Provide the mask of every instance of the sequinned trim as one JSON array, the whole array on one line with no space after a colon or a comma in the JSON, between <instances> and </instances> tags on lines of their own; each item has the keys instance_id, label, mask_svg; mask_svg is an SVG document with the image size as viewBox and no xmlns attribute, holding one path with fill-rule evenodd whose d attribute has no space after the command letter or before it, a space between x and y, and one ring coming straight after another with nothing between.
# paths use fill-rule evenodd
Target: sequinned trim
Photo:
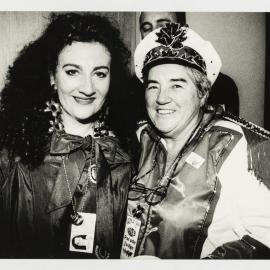
<instances>
[{"instance_id":1,"label":"sequinned trim","mask_svg":"<svg viewBox=\"0 0 270 270\"><path fill-rule=\"evenodd\" d=\"M206 75L206 66L205 62L200 54L196 51L188 46L184 46L183 42L187 39L186 33L189 27L186 25L181 27L179 24L173 23L169 23L158 32L156 34L158 38L157 38L156 42L160 43L161 45L154 48L147 53L144 62L144 69L152 63L164 60L170 61L177 60L183 61L187 63L191 66L201 71Z\"/></svg>"},{"instance_id":2,"label":"sequinned trim","mask_svg":"<svg viewBox=\"0 0 270 270\"><path fill-rule=\"evenodd\" d=\"M154 48L147 53L144 62L144 70L149 65L154 62L161 61L165 59L168 60L183 61L187 63L191 66L196 68L206 74L206 65L201 55L191 48L187 46L183 47L183 46L179 49L173 49L170 47L166 47L162 45Z\"/></svg>"},{"instance_id":3,"label":"sequinned trim","mask_svg":"<svg viewBox=\"0 0 270 270\"><path fill-rule=\"evenodd\" d=\"M247 121L244 119L233 115L229 113L227 113L223 115L223 118L230 121L235 123L243 127L248 129L261 136L268 139L270 138L270 131L266 130L259 126L251 122Z\"/></svg>"}]
</instances>

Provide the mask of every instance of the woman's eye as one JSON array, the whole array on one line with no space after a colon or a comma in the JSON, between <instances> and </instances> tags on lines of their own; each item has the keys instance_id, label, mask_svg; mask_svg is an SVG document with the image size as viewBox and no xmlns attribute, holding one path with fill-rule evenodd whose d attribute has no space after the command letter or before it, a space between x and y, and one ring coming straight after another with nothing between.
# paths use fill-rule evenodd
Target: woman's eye
<instances>
[{"instance_id":1,"label":"woman's eye","mask_svg":"<svg viewBox=\"0 0 270 270\"><path fill-rule=\"evenodd\" d=\"M172 85L173 90L174 89L178 88L182 88L182 85L176 84L174 85Z\"/></svg>"},{"instance_id":2,"label":"woman's eye","mask_svg":"<svg viewBox=\"0 0 270 270\"><path fill-rule=\"evenodd\" d=\"M157 86L155 85L150 85L146 87L146 90L153 90L157 89Z\"/></svg>"},{"instance_id":3,"label":"woman's eye","mask_svg":"<svg viewBox=\"0 0 270 270\"><path fill-rule=\"evenodd\" d=\"M99 71L100 72L96 72L95 75L100 78L105 78L106 77L108 73L103 72Z\"/></svg>"},{"instance_id":4,"label":"woman's eye","mask_svg":"<svg viewBox=\"0 0 270 270\"><path fill-rule=\"evenodd\" d=\"M67 75L72 76L77 75L78 74L78 70L72 69L71 70L67 70L65 71Z\"/></svg>"}]
</instances>

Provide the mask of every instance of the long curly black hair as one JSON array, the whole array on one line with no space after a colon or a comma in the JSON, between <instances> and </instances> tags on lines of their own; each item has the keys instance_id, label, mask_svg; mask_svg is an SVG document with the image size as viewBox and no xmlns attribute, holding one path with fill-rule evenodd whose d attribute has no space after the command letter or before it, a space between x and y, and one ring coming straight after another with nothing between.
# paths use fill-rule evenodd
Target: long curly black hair
<instances>
[{"instance_id":1,"label":"long curly black hair","mask_svg":"<svg viewBox=\"0 0 270 270\"><path fill-rule=\"evenodd\" d=\"M73 41L88 42L98 42L102 44L107 48L111 55L111 77L110 88L107 97L107 103L110 109L108 120L109 129L112 129L125 145L129 130L128 121L128 115L125 107L126 93L126 86L129 78L128 65L130 54L128 50L120 38L119 30L112 25L107 19L98 15L85 12L78 13L53 13L50 17L50 22L47 27L38 39L25 46L9 69L7 74L6 83L1 93L0 134L0 149L6 148L12 157L19 157L23 163L36 167L43 162L51 137L48 131L50 126L49 123L52 117L49 113L45 113L46 101L50 100L52 95L53 90L50 84L50 74L54 74L57 65L58 57L61 51L66 45L70 45Z\"/></svg>"}]
</instances>

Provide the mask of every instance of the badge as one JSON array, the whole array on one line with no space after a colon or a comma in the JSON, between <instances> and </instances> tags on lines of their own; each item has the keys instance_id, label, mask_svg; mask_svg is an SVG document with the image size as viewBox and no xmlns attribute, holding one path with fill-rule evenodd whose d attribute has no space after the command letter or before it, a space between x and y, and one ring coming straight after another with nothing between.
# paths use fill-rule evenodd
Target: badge
<instances>
[{"instance_id":1,"label":"badge","mask_svg":"<svg viewBox=\"0 0 270 270\"><path fill-rule=\"evenodd\" d=\"M82 216L83 220L83 221L80 225L76 225L72 224L71 227L70 245L69 248L70 251L79 252L89 253L93 253L94 237L95 233L96 215L97 214L89 213L85 213L79 212L78 214Z\"/></svg>"},{"instance_id":2,"label":"badge","mask_svg":"<svg viewBox=\"0 0 270 270\"><path fill-rule=\"evenodd\" d=\"M96 184L97 174L97 168L96 164L92 164L88 169L88 175L89 177L91 182L95 184Z\"/></svg>"},{"instance_id":3,"label":"badge","mask_svg":"<svg viewBox=\"0 0 270 270\"><path fill-rule=\"evenodd\" d=\"M126 224L125 229L122 246L120 258L124 258L122 259L134 257L138 238L140 230L141 225L141 221L131 216L127 216Z\"/></svg>"},{"instance_id":4,"label":"badge","mask_svg":"<svg viewBox=\"0 0 270 270\"><path fill-rule=\"evenodd\" d=\"M205 159L197 154L193 152L192 151L188 157L187 156L186 162L192 166L197 169L201 167L200 166L204 163Z\"/></svg>"}]
</instances>

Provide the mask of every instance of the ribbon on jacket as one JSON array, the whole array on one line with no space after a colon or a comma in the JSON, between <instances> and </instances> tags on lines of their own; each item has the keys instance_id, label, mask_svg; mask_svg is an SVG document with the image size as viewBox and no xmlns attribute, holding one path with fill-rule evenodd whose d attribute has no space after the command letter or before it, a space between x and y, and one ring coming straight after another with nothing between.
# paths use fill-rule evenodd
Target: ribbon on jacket
<instances>
[{"instance_id":1,"label":"ribbon on jacket","mask_svg":"<svg viewBox=\"0 0 270 270\"><path fill-rule=\"evenodd\" d=\"M58 134L54 133L52 136L51 146L50 149L50 153L53 155L65 154L69 154L79 149L86 149L91 146L92 141L92 137L90 135L84 138L76 135L67 134L67 133Z\"/></svg>"}]
</instances>

